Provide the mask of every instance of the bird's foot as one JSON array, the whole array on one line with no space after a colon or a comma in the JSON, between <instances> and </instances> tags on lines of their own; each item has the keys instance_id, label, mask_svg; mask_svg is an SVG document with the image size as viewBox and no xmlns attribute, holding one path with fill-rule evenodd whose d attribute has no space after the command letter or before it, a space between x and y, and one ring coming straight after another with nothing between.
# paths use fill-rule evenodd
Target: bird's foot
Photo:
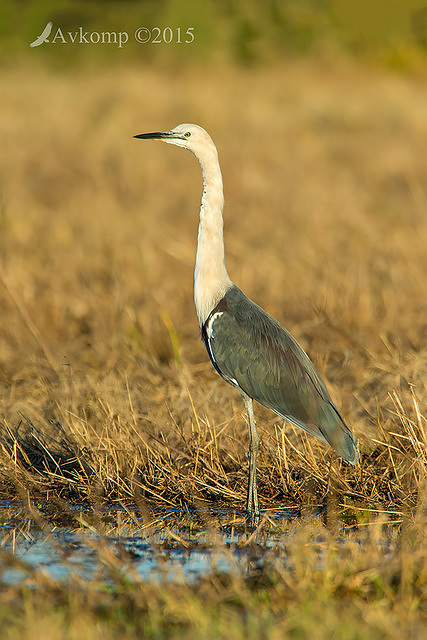
<instances>
[{"instance_id":1,"label":"bird's foot","mask_svg":"<svg viewBox=\"0 0 427 640\"><path fill-rule=\"evenodd\" d=\"M258 511L247 511L246 518L246 523L248 530L252 530L256 529L259 525L260 517L260 512Z\"/></svg>"},{"instance_id":2,"label":"bird's foot","mask_svg":"<svg viewBox=\"0 0 427 640\"><path fill-rule=\"evenodd\" d=\"M248 527L252 529L257 527L259 523L260 515L258 499L258 495L256 485L256 479L254 478L255 482L249 482L249 486L247 504L247 511L246 520Z\"/></svg>"}]
</instances>

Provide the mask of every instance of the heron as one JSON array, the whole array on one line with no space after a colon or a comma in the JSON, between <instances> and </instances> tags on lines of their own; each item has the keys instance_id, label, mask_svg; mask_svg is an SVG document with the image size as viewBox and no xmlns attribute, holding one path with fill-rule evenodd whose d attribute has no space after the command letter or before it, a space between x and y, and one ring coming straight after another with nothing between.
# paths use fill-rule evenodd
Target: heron
<instances>
[{"instance_id":1,"label":"heron","mask_svg":"<svg viewBox=\"0 0 427 640\"><path fill-rule=\"evenodd\" d=\"M249 465L246 509L250 517L259 517L256 465L259 443L253 408L253 399L273 411L283 419L332 446L343 459L354 465L359 461L355 438L334 404L317 370L301 346L280 323L243 293L231 280L226 269L223 230L223 185L217 150L209 134L200 126L193 124L181 124L169 131L138 134L134 138L158 140L190 150L200 162L203 178L203 189L200 208L197 245L193 283L194 301L202 338L213 366L223 379L240 392L246 410L249 433Z\"/></svg>"}]
</instances>

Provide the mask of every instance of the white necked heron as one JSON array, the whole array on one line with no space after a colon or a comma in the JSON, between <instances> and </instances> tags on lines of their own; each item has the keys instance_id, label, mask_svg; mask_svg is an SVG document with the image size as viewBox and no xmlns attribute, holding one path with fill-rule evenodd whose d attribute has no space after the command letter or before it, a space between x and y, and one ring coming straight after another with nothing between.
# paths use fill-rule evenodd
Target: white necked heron
<instances>
[{"instance_id":1,"label":"white necked heron","mask_svg":"<svg viewBox=\"0 0 427 640\"><path fill-rule=\"evenodd\" d=\"M222 212L224 203L222 179L216 147L205 130L195 124L181 124L170 131L141 134L135 138L160 140L190 150L199 160L203 175L203 185L194 276L194 299L202 337L213 365L219 374L240 392L246 409L249 429L249 472L247 510L250 515L259 513L256 474L256 463L259 439L257 434L253 410L253 398L286 420L330 445L349 463L357 464L358 454L354 437L333 403L323 382L310 359L296 341L282 325L245 295L229 278L225 265Z\"/></svg>"}]
</instances>

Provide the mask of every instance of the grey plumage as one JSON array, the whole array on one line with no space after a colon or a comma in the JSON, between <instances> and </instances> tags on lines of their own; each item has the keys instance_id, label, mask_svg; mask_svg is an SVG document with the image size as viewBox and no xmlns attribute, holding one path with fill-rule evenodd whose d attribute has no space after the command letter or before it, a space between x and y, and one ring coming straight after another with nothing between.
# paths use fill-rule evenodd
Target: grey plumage
<instances>
[{"instance_id":1,"label":"grey plumage","mask_svg":"<svg viewBox=\"0 0 427 640\"><path fill-rule=\"evenodd\" d=\"M237 287L233 285L211 313L202 329L202 336L214 366L225 380L293 424L331 445L344 459L353 464L357 462L358 456L354 438L332 401L324 384L310 359L290 333L275 319L251 300Z\"/></svg>"}]
</instances>

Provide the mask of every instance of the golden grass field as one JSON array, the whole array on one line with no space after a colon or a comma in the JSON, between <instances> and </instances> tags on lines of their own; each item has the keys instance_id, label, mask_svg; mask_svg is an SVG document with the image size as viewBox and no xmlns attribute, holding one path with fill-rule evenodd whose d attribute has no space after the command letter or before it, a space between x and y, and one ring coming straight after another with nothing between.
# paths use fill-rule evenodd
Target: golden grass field
<instances>
[{"instance_id":1,"label":"golden grass field","mask_svg":"<svg viewBox=\"0 0 427 640\"><path fill-rule=\"evenodd\" d=\"M175 69L133 67L62 72L25 67L4 71L1 77L0 232L0 497L25 501L46 497L66 512L66 504L139 506L144 524L149 523L151 507L245 507L248 435L241 397L214 372L200 339L192 297L192 278L202 177L196 159L178 148L132 139L133 134L169 129L181 122L195 122L207 128L218 148L225 188L225 241L228 271L234 282L287 327L313 359L341 412L357 437L362 462L355 468L342 462L331 450L283 422L258 404L254 409L261 438L258 475L261 509L326 507L326 526L308 519L295 524L288 550L291 565L253 580L207 577L200 588L125 583L122 573L115 594L99 593L95 586L78 584L66 591L39 576L31 593L20 587L0 589L0 619L10 638L124 638L142 637L235 638L422 638L427 622L426 486L427 272L427 88L424 77L406 77L347 63L295 62L280 63L270 69L201 68ZM349 537L337 547L336 531L342 523L363 529L363 544ZM316 567L320 544L326 562ZM100 601L113 617L99 615ZM12 620L10 610L20 615L19 624Z\"/></svg>"}]
</instances>

